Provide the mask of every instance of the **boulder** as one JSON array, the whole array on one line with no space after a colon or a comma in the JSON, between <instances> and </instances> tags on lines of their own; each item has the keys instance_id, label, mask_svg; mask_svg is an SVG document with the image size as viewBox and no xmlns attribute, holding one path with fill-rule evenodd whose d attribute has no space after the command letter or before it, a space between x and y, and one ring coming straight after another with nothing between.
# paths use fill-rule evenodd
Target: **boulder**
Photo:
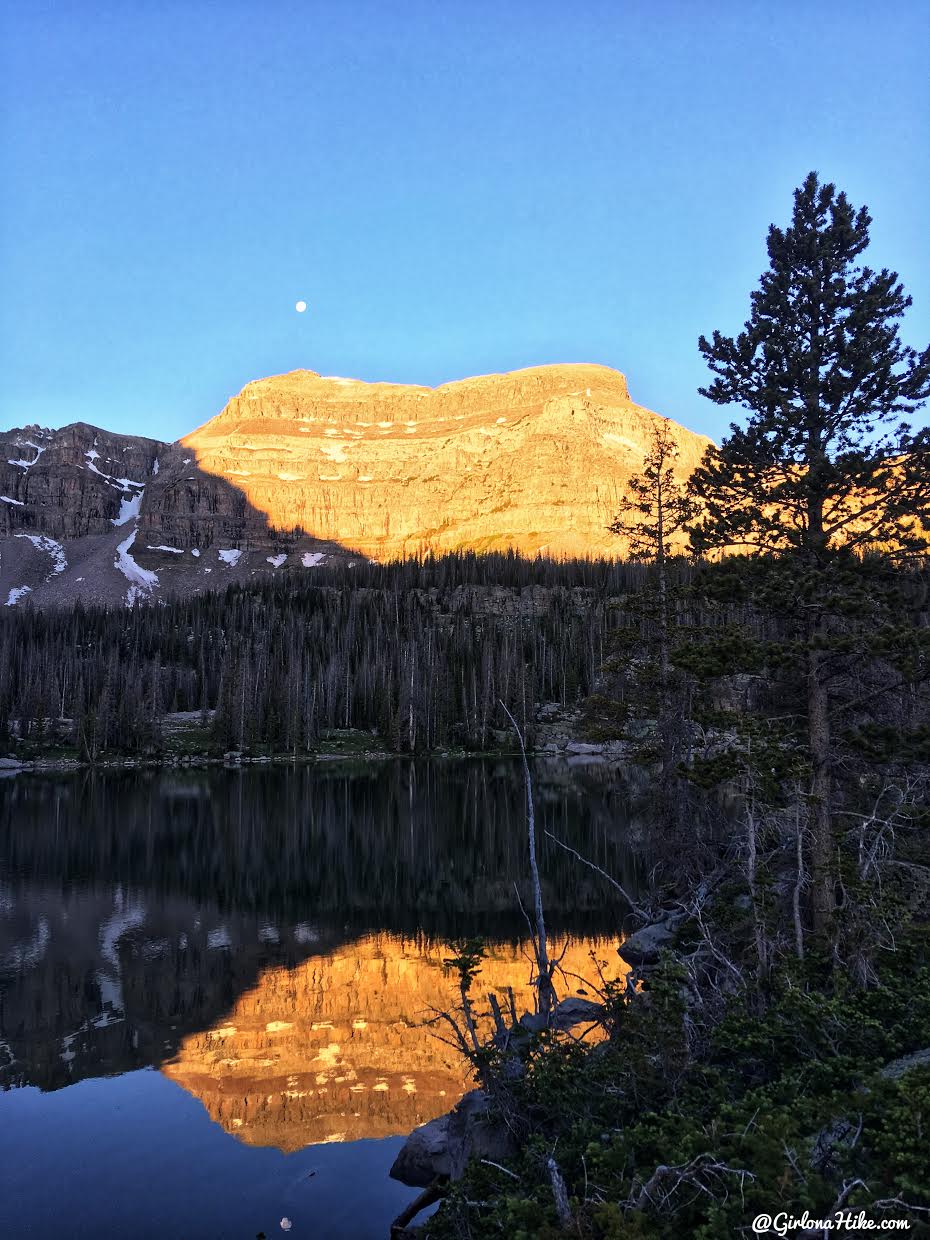
<instances>
[{"instance_id":1,"label":"boulder","mask_svg":"<svg viewBox=\"0 0 930 1240\"><path fill-rule=\"evenodd\" d=\"M600 1020L604 1010L600 1003L571 995L556 1004L550 1023L551 1028L564 1031L582 1023L589 1023ZM531 1033L541 1032L547 1026L544 1019L539 1013L527 1013L520 1018L519 1024L522 1029Z\"/></svg>"},{"instance_id":2,"label":"boulder","mask_svg":"<svg viewBox=\"0 0 930 1240\"><path fill-rule=\"evenodd\" d=\"M647 925L630 935L618 949L618 953L625 962L633 966L656 963L662 950L670 946L674 940L678 919L669 919Z\"/></svg>"},{"instance_id":3,"label":"boulder","mask_svg":"<svg viewBox=\"0 0 930 1240\"><path fill-rule=\"evenodd\" d=\"M516 1147L510 1132L502 1122L491 1117L488 1111L488 1099L483 1090L473 1090L466 1094L452 1111L414 1130L405 1142L389 1172L391 1177L411 1187L427 1187L439 1176L454 1180L461 1178L468 1160L473 1157L502 1161L515 1156Z\"/></svg>"},{"instance_id":4,"label":"boulder","mask_svg":"<svg viewBox=\"0 0 930 1240\"><path fill-rule=\"evenodd\" d=\"M583 1023L590 1023L600 1020L604 1012L603 1004L577 996L570 996L557 1003L554 1015L554 1027L564 1030Z\"/></svg>"},{"instance_id":5,"label":"boulder","mask_svg":"<svg viewBox=\"0 0 930 1240\"><path fill-rule=\"evenodd\" d=\"M916 1068L930 1066L930 1046L894 1060L885 1065L880 1072L881 1077L888 1079L896 1080L907 1072Z\"/></svg>"}]
</instances>

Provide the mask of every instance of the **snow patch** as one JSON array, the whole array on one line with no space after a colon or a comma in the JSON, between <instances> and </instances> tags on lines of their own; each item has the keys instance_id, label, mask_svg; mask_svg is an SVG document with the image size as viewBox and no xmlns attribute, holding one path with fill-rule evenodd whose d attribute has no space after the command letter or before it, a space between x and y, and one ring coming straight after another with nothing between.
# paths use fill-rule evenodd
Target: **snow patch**
<instances>
[{"instance_id":1,"label":"snow patch","mask_svg":"<svg viewBox=\"0 0 930 1240\"><path fill-rule=\"evenodd\" d=\"M139 516L142 499L144 492L144 488L131 496L124 495L121 500L120 512L116 518L112 519L112 523L118 527Z\"/></svg>"},{"instance_id":2,"label":"snow patch","mask_svg":"<svg viewBox=\"0 0 930 1240\"><path fill-rule=\"evenodd\" d=\"M114 565L126 578L130 583L126 596L126 604L132 606L138 601L149 596L152 590L158 586L158 575L155 571L146 569L138 565L130 553L130 549L136 537L138 530L134 528L130 535L118 545Z\"/></svg>"},{"instance_id":3,"label":"snow patch","mask_svg":"<svg viewBox=\"0 0 930 1240\"><path fill-rule=\"evenodd\" d=\"M642 455L642 445L637 443L631 439L613 432L606 432L601 435L602 442L608 443L614 443L630 449Z\"/></svg>"},{"instance_id":4,"label":"snow patch","mask_svg":"<svg viewBox=\"0 0 930 1240\"><path fill-rule=\"evenodd\" d=\"M307 568L317 567L322 563L325 557L325 553L317 552L304 552L301 558L303 566Z\"/></svg>"},{"instance_id":5,"label":"snow patch","mask_svg":"<svg viewBox=\"0 0 930 1240\"><path fill-rule=\"evenodd\" d=\"M192 557L199 558L201 553L198 548L193 548L191 551Z\"/></svg>"},{"instance_id":6,"label":"snow patch","mask_svg":"<svg viewBox=\"0 0 930 1240\"><path fill-rule=\"evenodd\" d=\"M17 533L15 537L28 539L37 549L45 552L52 557L53 564L51 572L46 580L50 580L51 576L62 573L68 566L62 545L55 540L48 536L23 533Z\"/></svg>"},{"instance_id":7,"label":"snow patch","mask_svg":"<svg viewBox=\"0 0 930 1240\"><path fill-rule=\"evenodd\" d=\"M218 550L218 558L223 562L231 567L237 564L242 555L242 551L238 549Z\"/></svg>"},{"instance_id":8,"label":"snow patch","mask_svg":"<svg viewBox=\"0 0 930 1240\"><path fill-rule=\"evenodd\" d=\"M106 473L98 468L95 463L100 454L94 448L84 453L88 469L102 477L109 483L116 486L120 489L125 490L145 487L143 483L127 478L120 478Z\"/></svg>"},{"instance_id":9,"label":"snow patch","mask_svg":"<svg viewBox=\"0 0 930 1240\"><path fill-rule=\"evenodd\" d=\"M160 467L160 463L158 458L156 457L153 463L152 470L152 475L154 476L158 475Z\"/></svg>"},{"instance_id":10,"label":"snow patch","mask_svg":"<svg viewBox=\"0 0 930 1240\"><path fill-rule=\"evenodd\" d=\"M282 553L272 556L265 557L267 561L275 568L280 568L287 560L287 553Z\"/></svg>"},{"instance_id":11,"label":"snow patch","mask_svg":"<svg viewBox=\"0 0 930 1240\"><path fill-rule=\"evenodd\" d=\"M101 927L98 938L101 955L108 967L94 975L100 990L102 1003L117 1011L124 1011L120 960L118 950L119 941L124 934L144 924L146 914L144 906L127 901L121 888L117 888L114 898L114 911Z\"/></svg>"},{"instance_id":12,"label":"snow patch","mask_svg":"<svg viewBox=\"0 0 930 1240\"><path fill-rule=\"evenodd\" d=\"M345 445L340 444L323 444L320 448L321 455L336 463L346 463Z\"/></svg>"},{"instance_id":13,"label":"snow patch","mask_svg":"<svg viewBox=\"0 0 930 1240\"><path fill-rule=\"evenodd\" d=\"M35 465L45 450L45 448L31 441L17 441L16 446L23 447L29 447L35 450L36 455L32 460L22 459L8 459L8 463L26 470Z\"/></svg>"},{"instance_id":14,"label":"snow patch","mask_svg":"<svg viewBox=\"0 0 930 1240\"><path fill-rule=\"evenodd\" d=\"M165 545L147 545L148 550L167 552L179 555L183 555L183 549L181 549Z\"/></svg>"},{"instance_id":15,"label":"snow patch","mask_svg":"<svg viewBox=\"0 0 930 1240\"><path fill-rule=\"evenodd\" d=\"M24 502L4 495L0 495L0 501L4 502L8 504L19 506L24 506Z\"/></svg>"},{"instance_id":16,"label":"snow patch","mask_svg":"<svg viewBox=\"0 0 930 1240\"><path fill-rule=\"evenodd\" d=\"M4 605L8 607L15 606L23 596L32 591L32 587L26 585L19 587L15 587L9 591L7 600Z\"/></svg>"},{"instance_id":17,"label":"snow patch","mask_svg":"<svg viewBox=\"0 0 930 1240\"><path fill-rule=\"evenodd\" d=\"M144 483L128 478L110 475L98 468L96 461L100 459L100 453L93 447L84 454L88 469L104 479L107 483L123 492L119 514L110 521L114 526L119 527L138 517L144 491ZM157 459L156 461L152 473L157 473Z\"/></svg>"}]
</instances>

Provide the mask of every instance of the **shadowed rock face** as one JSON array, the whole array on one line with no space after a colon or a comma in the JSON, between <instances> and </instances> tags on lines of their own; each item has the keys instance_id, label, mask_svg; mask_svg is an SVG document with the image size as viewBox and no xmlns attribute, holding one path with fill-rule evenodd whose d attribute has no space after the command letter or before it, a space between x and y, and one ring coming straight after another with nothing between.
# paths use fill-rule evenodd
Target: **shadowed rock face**
<instances>
[{"instance_id":1,"label":"shadowed rock face","mask_svg":"<svg viewBox=\"0 0 930 1240\"><path fill-rule=\"evenodd\" d=\"M616 554L623 548L607 531L626 478L640 470L659 416L632 402L622 374L596 365L556 365L464 380L435 388L359 382L302 371L250 383L218 416L183 440L205 472L237 482L255 511L264 513L272 525L285 530L297 525L321 538L338 541L380 560L428 550L515 548L527 554L573 555ZM681 476L691 473L710 441L676 426Z\"/></svg>"},{"instance_id":2,"label":"shadowed rock face","mask_svg":"<svg viewBox=\"0 0 930 1240\"><path fill-rule=\"evenodd\" d=\"M127 507L161 467L156 464L170 452L168 445L151 439L112 434L80 422L54 432L33 426L0 434L0 529L7 536L19 530L35 529L60 541L112 533Z\"/></svg>"},{"instance_id":3,"label":"shadowed rock face","mask_svg":"<svg viewBox=\"0 0 930 1240\"><path fill-rule=\"evenodd\" d=\"M27 600L38 607L76 601L117 605L172 594L183 595L278 570L287 562L301 569L315 566L344 550L298 533L271 529L266 515L251 509L246 495L234 482L199 470L193 452L181 446L134 436L114 435L79 422L56 431L33 427L0 435L0 606L20 606Z\"/></svg>"},{"instance_id":4,"label":"shadowed rock face","mask_svg":"<svg viewBox=\"0 0 930 1240\"><path fill-rule=\"evenodd\" d=\"M80 422L55 431L32 427L0 434L0 605L44 605L76 600L116 604L216 587L259 574L310 570L334 557L364 555L380 561L428 551L515 549L530 555L620 555L626 545L606 531L627 478L640 470L659 416L631 401L623 375L600 365L556 365L470 379L431 388L322 377L308 370L251 382L214 419L175 444L109 433ZM680 477L689 476L710 441L673 424Z\"/></svg>"}]
</instances>

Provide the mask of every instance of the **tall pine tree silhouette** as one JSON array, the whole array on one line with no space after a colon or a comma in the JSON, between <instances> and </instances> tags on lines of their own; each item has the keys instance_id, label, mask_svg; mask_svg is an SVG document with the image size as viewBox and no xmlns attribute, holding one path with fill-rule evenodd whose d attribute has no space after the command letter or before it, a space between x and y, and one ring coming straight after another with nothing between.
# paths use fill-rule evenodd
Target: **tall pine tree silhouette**
<instances>
[{"instance_id":1,"label":"tall pine tree silhouette","mask_svg":"<svg viewBox=\"0 0 930 1240\"><path fill-rule=\"evenodd\" d=\"M690 532L696 553L752 551L776 557L783 577L790 565L792 587L783 591L783 602L797 609L802 632L811 782L809 830L814 924L823 929L834 908L835 850L832 827L835 763L831 655L840 640L838 617L850 601L842 596L862 555L888 566L925 554L930 523L930 429L914 432L905 420L930 396L930 348L919 354L899 339L899 321L911 302L895 272L856 265L869 243L870 215L812 172L795 192L793 217L786 230L772 225L768 234L769 267L751 297L750 317L738 337L701 337L698 345L715 378L701 393L719 405L740 405L750 412L746 426L734 426L719 448L710 448L689 486L703 513ZM869 611L861 574L854 589L862 612ZM868 658L867 642L857 647Z\"/></svg>"}]
</instances>

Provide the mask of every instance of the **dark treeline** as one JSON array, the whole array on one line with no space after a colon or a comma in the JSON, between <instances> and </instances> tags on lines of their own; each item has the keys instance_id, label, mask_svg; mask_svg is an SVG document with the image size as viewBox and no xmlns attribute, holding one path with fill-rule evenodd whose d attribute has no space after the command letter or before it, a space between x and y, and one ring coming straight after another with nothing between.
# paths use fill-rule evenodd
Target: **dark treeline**
<instances>
[{"instance_id":1,"label":"dark treeline","mask_svg":"<svg viewBox=\"0 0 930 1240\"><path fill-rule=\"evenodd\" d=\"M376 731L391 750L413 753L451 744L481 751L496 744L495 730L504 724L499 700L531 727L538 702L572 706L591 692L605 655L605 635L615 620L611 602L642 579L642 567L590 560L566 562L466 553L421 561L334 567L290 574L187 599L125 609L12 610L0 618L0 742L73 743L91 760L104 752L144 753L159 748L163 716L172 711L202 712L215 744L238 749L261 745L285 751L310 751L327 731L348 727Z\"/></svg>"}]
</instances>

